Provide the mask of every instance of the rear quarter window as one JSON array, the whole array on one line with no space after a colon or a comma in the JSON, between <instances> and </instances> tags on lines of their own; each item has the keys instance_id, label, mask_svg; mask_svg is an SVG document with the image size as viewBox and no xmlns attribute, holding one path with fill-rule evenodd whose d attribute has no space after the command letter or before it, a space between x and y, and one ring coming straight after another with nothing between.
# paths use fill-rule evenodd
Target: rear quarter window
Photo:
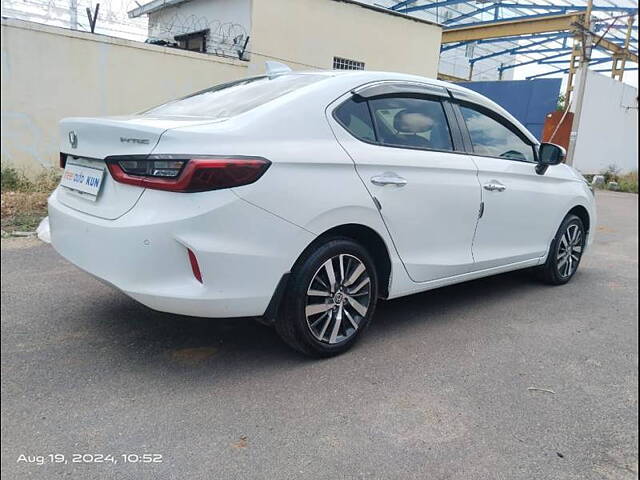
<instances>
[{"instance_id":1,"label":"rear quarter window","mask_svg":"<svg viewBox=\"0 0 640 480\"><path fill-rule=\"evenodd\" d=\"M366 101L360 101L350 98L336 109L334 116L337 121L350 133L355 137L366 142L375 142L376 138L374 129L368 106Z\"/></svg>"}]
</instances>

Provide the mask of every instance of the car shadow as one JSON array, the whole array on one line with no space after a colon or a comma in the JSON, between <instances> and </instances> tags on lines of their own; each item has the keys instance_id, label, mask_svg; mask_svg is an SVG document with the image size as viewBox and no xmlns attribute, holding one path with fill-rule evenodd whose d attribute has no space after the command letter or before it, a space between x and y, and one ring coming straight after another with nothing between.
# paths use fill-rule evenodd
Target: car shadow
<instances>
[{"instance_id":1,"label":"car shadow","mask_svg":"<svg viewBox=\"0 0 640 480\"><path fill-rule=\"evenodd\" d=\"M118 293L114 302L114 295L107 295L92 311L101 311L94 325L111 348L115 348L114 357L125 357L129 366L162 370L165 374L173 371L181 375L187 370L196 375L207 375L216 372L244 372L273 367L294 368L317 360L307 358L293 351L281 341L273 328L261 324L253 318L207 319L168 314L154 311ZM530 272L520 271L486 278L379 303L374 322L367 333L365 341L356 346L354 353L364 344L364 348L376 348L377 342L383 342L391 334L397 335L427 322L431 325L448 322L457 311L468 311L487 302L508 302L509 298L535 288L547 288L534 278Z\"/></svg>"}]
</instances>

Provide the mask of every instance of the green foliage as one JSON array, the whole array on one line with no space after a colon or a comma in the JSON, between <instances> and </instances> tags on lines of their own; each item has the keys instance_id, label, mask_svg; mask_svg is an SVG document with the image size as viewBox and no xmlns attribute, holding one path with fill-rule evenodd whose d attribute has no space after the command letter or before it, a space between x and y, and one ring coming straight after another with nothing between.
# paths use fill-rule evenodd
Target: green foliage
<instances>
[{"instance_id":1,"label":"green foliage","mask_svg":"<svg viewBox=\"0 0 640 480\"><path fill-rule=\"evenodd\" d=\"M618 182L618 191L630 193L638 193L638 170L621 175L620 170L614 163L600 173L604 178L604 184L599 187L602 188L608 188L609 182Z\"/></svg>"},{"instance_id":2,"label":"green foliage","mask_svg":"<svg viewBox=\"0 0 640 480\"><path fill-rule=\"evenodd\" d=\"M605 184L606 185L610 182L616 182L618 181L618 177L620 170L615 164L611 164L604 170L600 173L604 176Z\"/></svg>"},{"instance_id":3,"label":"green foliage","mask_svg":"<svg viewBox=\"0 0 640 480\"><path fill-rule=\"evenodd\" d=\"M639 172L635 171L619 177L618 180L620 191L632 193L638 193L638 173Z\"/></svg>"},{"instance_id":4,"label":"green foliage","mask_svg":"<svg viewBox=\"0 0 640 480\"><path fill-rule=\"evenodd\" d=\"M24 172L17 169L10 165L2 165L1 170L1 191L4 192L12 191L17 192L32 192L49 193L56 187L60 180L61 173L58 169L52 168L46 169L41 172L32 179L26 176Z\"/></svg>"},{"instance_id":5,"label":"green foliage","mask_svg":"<svg viewBox=\"0 0 640 480\"><path fill-rule=\"evenodd\" d=\"M59 183L61 171L55 168L45 169L33 178L29 178L25 173L10 165L1 165L1 223L3 234L18 231L33 231L41 220L47 215L47 198Z\"/></svg>"}]
</instances>

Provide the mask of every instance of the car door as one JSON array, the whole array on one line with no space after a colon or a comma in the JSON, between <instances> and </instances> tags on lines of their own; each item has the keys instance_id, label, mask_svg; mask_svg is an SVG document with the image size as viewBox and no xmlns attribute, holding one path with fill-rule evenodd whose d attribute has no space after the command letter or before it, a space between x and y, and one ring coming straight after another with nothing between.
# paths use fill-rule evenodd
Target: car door
<instances>
[{"instance_id":1,"label":"car door","mask_svg":"<svg viewBox=\"0 0 640 480\"><path fill-rule=\"evenodd\" d=\"M545 254L549 246L550 238L556 228L558 206L562 204L559 180L549 175L536 174L536 145L516 126L498 113L486 107L465 102L454 105L463 131L472 147L472 157L478 168L478 178L482 187L483 211L478 223L473 244L473 252L477 270L507 265L539 258Z\"/></svg>"},{"instance_id":2,"label":"car door","mask_svg":"<svg viewBox=\"0 0 640 480\"><path fill-rule=\"evenodd\" d=\"M396 85L388 89L377 87L363 91L341 103L334 111L334 118L343 128L333 128L339 142L355 162L357 172L377 204L388 231L411 279L417 282L425 282L466 273L473 269L472 243L479 210L481 197L475 164L467 154L462 154L455 149L462 148L460 133L454 120L454 131L449 126L453 114L445 89L411 88ZM445 111L450 113L449 121Z\"/></svg>"}]
</instances>

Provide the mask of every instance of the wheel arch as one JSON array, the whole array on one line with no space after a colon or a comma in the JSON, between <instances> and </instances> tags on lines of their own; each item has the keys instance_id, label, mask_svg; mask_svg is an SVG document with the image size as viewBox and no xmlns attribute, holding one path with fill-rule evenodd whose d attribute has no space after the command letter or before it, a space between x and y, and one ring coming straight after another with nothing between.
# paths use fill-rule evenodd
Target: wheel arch
<instances>
[{"instance_id":1,"label":"wheel arch","mask_svg":"<svg viewBox=\"0 0 640 480\"><path fill-rule=\"evenodd\" d=\"M324 242L327 238L339 236L348 238L362 245L370 253L373 258L378 278L378 286L380 298L388 298L392 267L391 257L387 246L383 238L377 231L370 227L359 223L346 223L329 228L320 234L304 249L299 258L318 244Z\"/></svg>"},{"instance_id":2,"label":"wheel arch","mask_svg":"<svg viewBox=\"0 0 640 480\"><path fill-rule=\"evenodd\" d=\"M591 226L591 220L590 215L588 211L584 206L580 205L576 205L570 209L567 215L571 215L572 214L578 216L581 220L586 229L586 233L589 234Z\"/></svg>"},{"instance_id":3,"label":"wheel arch","mask_svg":"<svg viewBox=\"0 0 640 480\"><path fill-rule=\"evenodd\" d=\"M351 239L366 248L373 258L378 280L378 293L381 298L388 298L391 280L392 265L390 253L382 236L371 227L356 223L346 223L329 228L317 236L300 254L292 265L291 270L313 248L332 237L343 237ZM281 279L264 314L259 318L259 322L273 326L280 311L288 285L290 273L285 273Z\"/></svg>"}]
</instances>

